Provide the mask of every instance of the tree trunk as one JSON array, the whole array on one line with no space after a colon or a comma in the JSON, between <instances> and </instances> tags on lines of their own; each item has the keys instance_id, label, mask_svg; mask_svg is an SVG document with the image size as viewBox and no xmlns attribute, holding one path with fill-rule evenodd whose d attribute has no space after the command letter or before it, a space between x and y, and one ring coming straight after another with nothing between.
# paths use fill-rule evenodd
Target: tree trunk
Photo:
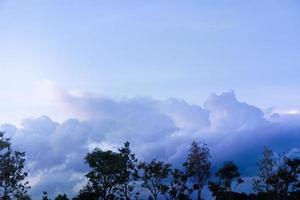
<instances>
[{"instance_id":1,"label":"tree trunk","mask_svg":"<svg viewBox=\"0 0 300 200\"><path fill-rule=\"evenodd\" d=\"M201 200L202 186L198 185L197 199L197 200Z\"/></svg>"}]
</instances>

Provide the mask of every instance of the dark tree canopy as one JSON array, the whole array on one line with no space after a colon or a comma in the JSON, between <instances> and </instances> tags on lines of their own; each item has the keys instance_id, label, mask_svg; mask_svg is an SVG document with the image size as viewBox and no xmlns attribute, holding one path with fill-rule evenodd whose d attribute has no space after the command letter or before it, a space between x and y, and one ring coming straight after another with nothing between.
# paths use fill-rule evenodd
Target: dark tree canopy
<instances>
[{"instance_id":1,"label":"dark tree canopy","mask_svg":"<svg viewBox=\"0 0 300 200\"><path fill-rule=\"evenodd\" d=\"M20 196L15 199L19 200L31 200L31 197L29 195L25 194L25 195Z\"/></svg>"},{"instance_id":2,"label":"dark tree canopy","mask_svg":"<svg viewBox=\"0 0 300 200\"><path fill-rule=\"evenodd\" d=\"M220 168L216 173L216 177L218 177L222 184L222 185L225 189L225 191L232 191L232 184L235 180L236 181L238 185L239 184L243 182L241 178L240 177L240 173L237 166L232 162L230 161L224 163L223 167Z\"/></svg>"},{"instance_id":3,"label":"dark tree canopy","mask_svg":"<svg viewBox=\"0 0 300 200\"><path fill-rule=\"evenodd\" d=\"M271 150L265 147L263 152L263 156L261 160L259 160L258 164L259 168L258 177L253 180L253 188L256 193L263 198L270 198L276 200L284 200L296 198L299 198L299 188L300 184L299 180L300 166L300 159L296 158L295 159L291 159L283 155L276 159L275 159Z\"/></svg>"},{"instance_id":4,"label":"dark tree canopy","mask_svg":"<svg viewBox=\"0 0 300 200\"><path fill-rule=\"evenodd\" d=\"M42 200L50 200L49 196L48 198L48 193L45 191L44 191L42 196Z\"/></svg>"},{"instance_id":5,"label":"dark tree canopy","mask_svg":"<svg viewBox=\"0 0 300 200\"><path fill-rule=\"evenodd\" d=\"M170 172L170 181L167 195L167 199L172 200L178 200L176 199L186 200L191 199L191 195L193 191L192 189L188 187L188 175L184 172L178 169L172 169Z\"/></svg>"},{"instance_id":6,"label":"dark tree canopy","mask_svg":"<svg viewBox=\"0 0 300 200\"><path fill-rule=\"evenodd\" d=\"M119 196L119 197L123 199L128 200L132 199L135 196L137 196L137 194L134 190L135 183L138 179L138 172L137 163L138 161L135 157L135 156L131 151L129 142L126 142L123 147L119 149L120 156L122 157L122 162L120 176L120 182L118 190Z\"/></svg>"},{"instance_id":7,"label":"dark tree canopy","mask_svg":"<svg viewBox=\"0 0 300 200\"><path fill-rule=\"evenodd\" d=\"M140 170L141 168L142 173L141 175L142 187L146 188L150 193L150 199L158 200L160 195L165 194L168 190L168 188L166 180L168 178L170 170L170 164L165 163L161 161L152 160L149 164L144 162L139 165Z\"/></svg>"},{"instance_id":8,"label":"dark tree canopy","mask_svg":"<svg viewBox=\"0 0 300 200\"><path fill-rule=\"evenodd\" d=\"M4 137L4 132L0 132L0 198L3 200L9 200L9 199L25 197L28 189L29 189L28 182L24 180L27 176L27 172L24 171L25 163L25 153L18 151L14 151L11 146L10 139Z\"/></svg>"},{"instance_id":9,"label":"dark tree canopy","mask_svg":"<svg viewBox=\"0 0 300 200\"><path fill-rule=\"evenodd\" d=\"M89 188L88 187L84 187L84 188L80 190L78 195L71 200L95 200L99 199L98 195Z\"/></svg>"},{"instance_id":10,"label":"dark tree canopy","mask_svg":"<svg viewBox=\"0 0 300 200\"><path fill-rule=\"evenodd\" d=\"M212 192L213 196L215 196L217 200L218 199L232 199L233 197L233 190L240 184L244 181L240 178L240 174L238 168L233 162L229 161L225 162L221 168L217 170L216 174L214 175L218 178L218 182L209 182L209 188ZM233 189L233 184L235 181L235 186Z\"/></svg>"},{"instance_id":11,"label":"dark tree canopy","mask_svg":"<svg viewBox=\"0 0 300 200\"><path fill-rule=\"evenodd\" d=\"M55 200L69 200L69 199L66 194L61 194L57 195L54 199Z\"/></svg>"},{"instance_id":12,"label":"dark tree canopy","mask_svg":"<svg viewBox=\"0 0 300 200\"><path fill-rule=\"evenodd\" d=\"M258 174L257 178L253 179L253 190L256 192L268 192L271 190L271 186L268 182L268 181L273 174L274 173L275 161L273 157L273 152L269 149L266 147L264 147L263 154L263 158L258 161L258 165L259 169L258 170Z\"/></svg>"},{"instance_id":13,"label":"dark tree canopy","mask_svg":"<svg viewBox=\"0 0 300 200\"><path fill-rule=\"evenodd\" d=\"M121 177L123 161L121 154L110 151L103 151L97 148L92 152L87 154L86 158L86 162L92 170L85 175L88 179L88 183L89 187L92 191L91 192L95 193L99 199L108 200L116 199L117 192L121 182Z\"/></svg>"},{"instance_id":14,"label":"dark tree canopy","mask_svg":"<svg viewBox=\"0 0 300 200\"><path fill-rule=\"evenodd\" d=\"M202 189L204 185L210 176L210 172L211 164L209 158L210 160L210 154L208 146L204 143L198 143L194 141L191 145L187 159L186 163L184 164L186 168L188 174L192 179L194 184L193 188L197 191L197 200L201 200L201 195Z\"/></svg>"}]
</instances>

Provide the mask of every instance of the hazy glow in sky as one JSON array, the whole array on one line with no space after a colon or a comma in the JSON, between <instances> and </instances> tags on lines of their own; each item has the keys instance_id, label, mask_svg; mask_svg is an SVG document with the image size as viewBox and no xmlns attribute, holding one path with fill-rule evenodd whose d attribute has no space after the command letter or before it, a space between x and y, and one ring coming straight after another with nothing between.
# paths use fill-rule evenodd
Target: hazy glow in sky
<instances>
[{"instance_id":1,"label":"hazy glow in sky","mask_svg":"<svg viewBox=\"0 0 300 200\"><path fill-rule=\"evenodd\" d=\"M46 80L50 80L66 90L81 90L114 97L150 96L160 99L178 97L200 105L212 92L219 92L234 90L240 99L267 109L271 107L286 110L299 108L300 96L299 81L300 67L300 3L296 0L279 1L269 0L239 1L241 0L219 1L196 0L192 1L66 1L59 0L43 1L26 1L0 0L0 65L1 73L0 86L1 106L0 121L18 123L22 118L46 114L58 120L66 119L69 115L58 110L57 105L47 98L47 91L43 86Z\"/></svg>"}]
</instances>

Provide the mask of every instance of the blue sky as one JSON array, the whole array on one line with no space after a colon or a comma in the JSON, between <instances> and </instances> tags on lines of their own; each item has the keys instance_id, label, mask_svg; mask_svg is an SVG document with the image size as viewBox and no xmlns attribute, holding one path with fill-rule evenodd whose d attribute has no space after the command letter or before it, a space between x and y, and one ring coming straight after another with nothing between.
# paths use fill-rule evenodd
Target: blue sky
<instances>
[{"instance_id":1,"label":"blue sky","mask_svg":"<svg viewBox=\"0 0 300 200\"><path fill-rule=\"evenodd\" d=\"M263 0L243 1L239 0L149 1L131 1L43 0L27 1L0 0L0 120L0 130L5 130L15 146L26 152L30 170L30 181L33 186L32 193L34 197L39 196L45 189L51 194L62 192L75 195L84 183L83 175L87 170L83 163L83 156L94 147L99 146L104 149L117 149L124 141L129 140L139 158L149 160L153 157L177 164L182 161L191 142L202 140L210 145L215 164L229 159L238 162L244 176L253 176L262 147L267 145L277 152L286 152L290 155L300 155L299 137L300 129L300 3L296 0Z\"/></svg>"},{"instance_id":2,"label":"blue sky","mask_svg":"<svg viewBox=\"0 0 300 200\"><path fill-rule=\"evenodd\" d=\"M116 97L150 96L161 99L176 97L184 99L192 103L201 104L212 93L234 90L241 99L266 109L270 107L294 108L299 106L300 40L300 5L298 1L237 1L231 0L223 1L84 1L12 1L0 0L0 64L2 72L1 85L1 97L9 99L1 106L3 115L9 115L9 121L17 122L29 112L34 116L51 112L37 102L37 95L34 88L43 80L50 80L66 90L81 90ZM8 110L19 106L19 114L15 116ZM61 120L63 116L52 116ZM4 116L0 116L1 120L5 120ZM29 96L35 96L32 100Z\"/></svg>"}]
</instances>

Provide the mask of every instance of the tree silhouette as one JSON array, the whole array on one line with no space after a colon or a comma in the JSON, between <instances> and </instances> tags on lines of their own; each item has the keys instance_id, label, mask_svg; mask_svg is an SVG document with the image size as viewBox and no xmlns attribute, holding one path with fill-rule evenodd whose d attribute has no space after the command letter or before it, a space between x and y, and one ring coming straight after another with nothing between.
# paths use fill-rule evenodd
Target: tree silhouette
<instances>
[{"instance_id":1,"label":"tree silhouette","mask_svg":"<svg viewBox=\"0 0 300 200\"><path fill-rule=\"evenodd\" d=\"M229 161L230 162L225 162L222 168L221 168L217 171L216 176L217 177L221 180L222 185L225 189L225 191L227 191L231 192L232 190L232 184L235 180L237 183L238 184L234 187L235 189L237 185L242 183L244 181L240 178L240 174L238 168L233 162Z\"/></svg>"},{"instance_id":2,"label":"tree silhouette","mask_svg":"<svg viewBox=\"0 0 300 200\"><path fill-rule=\"evenodd\" d=\"M75 197L71 199L73 200L98 200L99 198L96 193L92 191L92 189L87 186L85 187L79 191L79 194Z\"/></svg>"},{"instance_id":3,"label":"tree silhouette","mask_svg":"<svg viewBox=\"0 0 300 200\"><path fill-rule=\"evenodd\" d=\"M239 184L243 183L243 181L240 177L240 174L238 168L233 162L229 161L230 162L225 162L223 166L217 171L215 175L219 180L217 183L211 182L209 182L209 188L214 196L218 199L232 199L233 191ZM232 189L234 181L236 183L234 187Z\"/></svg>"},{"instance_id":4,"label":"tree silhouette","mask_svg":"<svg viewBox=\"0 0 300 200\"><path fill-rule=\"evenodd\" d=\"M123 160L122 156L118 153L110 151L103 151L97 147L93 152L87 154L85 159L87 164L91 167L91 171L85 175L88 179L88 184L89 192L96 194L97 197L105 200L109 200L116 199L116 194L121 181L120 177L121 177Z\"/></svg>"},{"instance_id":5,"label":"tree silhouette","mask_svg":"<svg viewBox=\"0 0 300 200\"><path fill-rule=\"evenodd\" d=\"M273 196L273 199L283 200L287 200L289 196L289 193L294 193L296 190L299 184L298 176L300 171L300 160L298 159L290 159L285 156L284 156L280 163L276 168L276 169L272 175L267 179L267 183L271 186L271 190L267 191L269 196Z\"/></svg>"},{"instance_id":6,"label":"tree silhouette","mask_svg":"<svg viewBox=\"0 0 300 200\"><path fill-rule=\"evenodd\" d=\"M191 195L193 191L193 190L188 187L188 175L182 171L178 169L172 169L170 173L171 177L170 175L171 180L170 180L168 192L167 199L171 200L175 200L179 199L182 200L186 200L191 199Z\"/></svg>"},{"instance_id":7,"label":"tree silhouette","mask_svg":"<svg viewBox=\"0 0 300 200\"><path fill-rule=\"evenodd\" d=\"M164 194L168 191L168 187L166 184L166 180L168 177L170 170L170 164L165 163L161 161L152 160L149 164L144 162L139 165L139 169L143 170L142 171L141 179L142 181L142 187L146 188L150 193L151 194L149 198L150 199L158 200L160 194Z\"/></svg>"},{"instance_id":8,"label":"tree silhouette","mask_svg":"<svg viewBox=\"0 0 300 200\"><path fill-rule=\"evenodd\" d=\"M53 199L55 200L69 200L69 199L66 194L62 194L64 195L60 194Z\"/></svg>"},{"instance_id":9,"label":"tree silhouette","mask_svg":"<svg viewBox=\"0 0 300 200\"><path fill-rule=\"evenodd\" d=\"M195 142L192 142L186 162L184 165L186 168L189 177L191 177L194 184L193 187L197 192L197 200L201 200L201 195L202 189L205 183L210 176L210 172L211 164L209 160L210 158L209 148L208 148L207 144L203 143L198 143L194 141Z\"/></svg>"},{"instance_id":10,"label":"tree silhouette","mask_svg":"<svg viewBox=\"0 0 300 200\"><path fill-rule=\"evenodd\" d=\"M289 192L289 189L291 189L290 193L297 193L295 192L299 191L300 185L299 177L300 171L300 159L298 158L294 158L296 159L287 159L286 162L285 172L285 176L280 176L281 178L284 182L284 197L286 198Z\"/></svg>"},{"instance_id":11,"label":"tree silhouette","mask_svg":"<svg viewBox=\"0 0 300 200\"><path fill-rule=\"evenodd\" d=\"M118 153L110 151L103 151L97 148L85 157L85 162L90 166L91 171L86 174L88 181L86 185L73 200L123 200L140 199L139 193L134 191L141 186L147 190L149 195L148 200L156 200L160 199L173 200L189 200L193 199L193 191L197 191L196 199L201 199L201 192L203 187L210 176L210 169L211 167L209 149L206 144L193 142L189 151L186 162L183 165L185 170L171 168L171 165L162 161L153 160L149 163L143 162L137 164L138 160L135 157L130 148L129 142L125 142L123 146L118 149ZM236 164L230 161L224 162L222 166L216 171L215 175L216 181L207 183L209 188L216 200L300 200L300 182L299 178L300 170L300 159L296 158L292 159L283 154L275 159L271 150L264 146L262 158L258 162L258 173L257 177L253 179L253 189L257 194L248 194L235 192L236 187L244 182L240 175L238 167ZM10 145L9 139L4 139L2 134L2 149ZM68 196L59 194L54 200L68 200ZM17 200L30 200L30 197L25 195L16 197ZM44 192L42 199L49 200L47 192ZM5 199L6 200L11 199L10 197Z\"/></svg>"},{"instance_id":12,"label":"tree silhouette","mask_svg":"<svg viewBox=\"0 0 300 200\"><path fill-rule=\"evenodd\" d=\"M19 200L31 200L31 197L29 195L25 194L25 195L20 196L15 199Z\"/></svg>"},{"instance_id":13,"label":"tree silhouette","mask_svg":"<svg viewBox=\"0 0 300 200\"><path fill-rule=\"evenodd\" d=\"M120 174L120 179L119 194L120 198L127 200L130 200L135 194L135 196L138 194L133 192L136 179L137 181L138 179L138 174L137 163L138 161L133 153L131 153L130 146L129 142L126 142L123 147L119 149L120 156L122 157L122 162Z\"/></svg>"},{"instance_id":14,"label":"tree silhouette","mask_svg":"<svg viewBox=\"0 0 300 200\"><path fill-rule=\"evenodd\" d=\"M3 200L8 200L14 198L20 198L25 196L29 188L28 183L25 179L27 176L27 172L24 172L25 162L25 152L14 151L11 146L10 139L4 137L4 132L0 132L0 198Z\"/></svg>"},{"instance_id":15,"label":"tree silhouette","mask_svg":"<svg viewBox=\"0 0 300 200\"><path fill-rule=\"evenodd\" d=\"M273 169L275 165L275 161L273 157L273 152L269 149L266 147L264 147L263 152L263 158L258 161L258 165L259 169L258 170L258 174L257 178L254 178L252 183L253 185L253 190L256 192L260 192L260 193L264 192L268 192L271 190L271 186L269 182L270 179L273 175L274 174Z\"/></svg>"},{"instance_id":16,"label":"tree silhouette","mask_svg":"<svg viewBox=\"0 0 300 200\"><path fill-rule=\"evenodd\" d=\"M262 160L261 158L258 163L259 169L258 176L253 181L253 189L257 194L258 199L286 200L291 199L299 199L300 196L299 191L300 184L299 180L300 166L300 159L296 158L297 159L291 159L283 155L280 156L275 160L273 153L270 149L264 147Z\"/></svg>"},{"instance_id":17,"label":"tree silhouette","mask_svg":"<svg viewBox=\"0 0 300 200\"><path fill-rule=\"evenodd\" d=\"M48 193L45 191L44 191L42 196L42 200L50 200L49 196L48 198Z\"/></svg>"}]
</instances>

